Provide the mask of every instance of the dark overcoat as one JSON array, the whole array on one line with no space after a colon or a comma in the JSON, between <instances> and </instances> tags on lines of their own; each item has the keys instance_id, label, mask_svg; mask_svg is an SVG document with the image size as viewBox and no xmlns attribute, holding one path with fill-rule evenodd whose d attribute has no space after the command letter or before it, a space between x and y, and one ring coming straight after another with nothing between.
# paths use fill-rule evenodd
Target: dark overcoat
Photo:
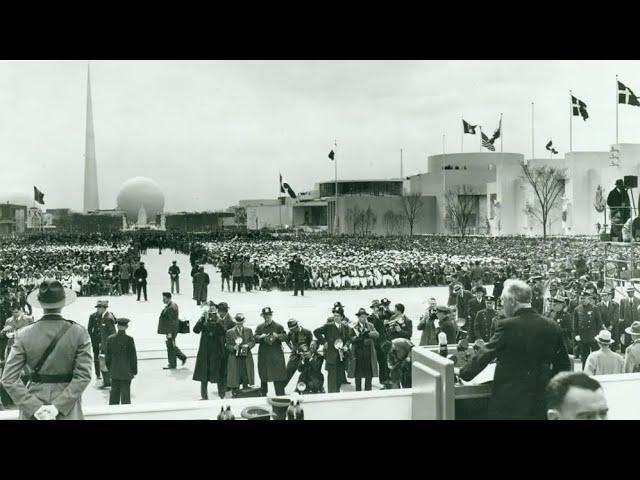
<instances>
[{"instance_id":1,"label":"dark overcoat","mask_svg":"<svg viewBox=\"0 0 640 480\"><path fill-rule=\"evenodd\" d=\"M196 301L201 302L206 302L208 293L208 286L210 282L209 276L206 272L202 271L195 274L193 278L194 288L194 296Z\"/></svg>"},{"instance_id":2,"label":"dark overcoat","mask_svg":"<svg viewBox=\"0 0 640 480\"><path fill-rule=\"evenodd\" d=\"M482 348L460 372L460 377L468 382L481 372L493 360L497 361L495 371L491 398L489 404L489 418L511 420L544 420L546 416L544 392L549 381L557 372L570 370L570 363L559 326L552 321L540 315L531 308L524 308L517 311L513 317L505 318L498 322L495 333L489 342Z\"/></svg>"},{"instance_id":3,"label":"dark overcoat","mask_svg":"<svg viewBox=\"0 0 640 480\"><path fill-rule=\"evenodd\" d=\"M246 366L248 381L249 386L255 384L255 378L253 357L251 350L255 345L255 341L252 330L246 327L242 327L242 334L238 334L237 328L233 327L226 332L226 348L228 353L227 360L227 386L230 388L238 388L240 385L240 365L244 362ZM236 347L235 338L241 338L243 344L246 344L248 348L246 357L240 357L236 356Z\"/></svg>"},{"instance_id":4,"label":"dark overcoat","mask_svg":"<svg viewBox=\"0 0 640 480\"><path fill-rule=\"evenodd\" d=\"M178 331L179 310L177 304L171 300L164 308L160 314L158 327L157 334L171 334L176 335Z\"/></svg>"},{"instance_id":5,"label":"dark overcoat","mask_svg":"<svg viewBox=\"0 0 640 480\"><path fill-rule=\"evenodd\" d=\"M134 339L126 334L124 331L119 331L107 338L105 352L105 360L107 368L113 380L132 380L134 376L138 374L137 363L137 354Z\"/></svg>"},{"instance_id":6,"label":"dark overcoat","mask_svg":"<svg viewBox=\"0 0 640 480\"><path fill-rule=\"evenodd\" d=\"M193 328L193 333L201 335L194 369L193 380L201 382L206 381L214 383L222 382L226 376L226 361L227 353L225 345L227 328L226 330L222 319L216 314L212 314L205 312L197 322Z\"/></svg>"},{"instance_id":7,"label":"dark overcoat","mask_svg":"<svg viewBox=\"0 0 640 480\"><path fill-rule=\"evenodd\" d=\"M349 364L347 374L349 378L358 377L366 378L378 376L378 365L375 345L375 341L378 335L374 325L367 321L363 327L358 321L352 328L354 335L351 346L352 360ZM361 335L365 331L369 332L367 339Z\"/></svg>"},{"instance_id":8,"label":"dark overcoat","mask_svg":"<svg viewBox=\"0 0 640 480\"><path fill-rule=\"evenodd\" d=\"M262 323L256 327L255 336L257 337L263 334L269 335L274 334L275 339L265 338L256 338L256 342L259 344L258 355L258 370L261 381L264 382L287 381L287 377L284 356L282 349L282 343L288 340L287 335L282 325L272 321L270 324Z\"/></svg>"}]
</instances>

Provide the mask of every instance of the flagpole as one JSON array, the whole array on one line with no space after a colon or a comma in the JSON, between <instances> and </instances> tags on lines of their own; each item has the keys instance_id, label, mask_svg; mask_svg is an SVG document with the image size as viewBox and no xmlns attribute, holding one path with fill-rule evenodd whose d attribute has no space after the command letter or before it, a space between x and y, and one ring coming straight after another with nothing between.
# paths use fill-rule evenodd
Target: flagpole
<instances>
[{"instance_id":1,"label":"flagpole","mask_svg":"<svg viewBox=\"0 0 640 480\"><path fill-rule=\"evenodd\" d=\"M338 159L337 150L337 141L334 141L335 151L334 159L335 179L335 201L334 224L334 235L338 233L337 229L338 225L338 180L337 157Z\"/></svg>"},{"instance_id":2,"label":"flagpole","mask_svg":"<svg viewBox=\"0 0 640 480\"><path fill-rule=\"evenodd\" d=\"M534 102L531 102L531 130L532 150L532 159L535 157L534 152Z\"/></svg>"},{"instance_id":3,"label":"flagpole","mask_svg":"<svg viewBox=\"0 0 640 480\"><path fill-rule=\"evenodd\" d=\"M479 146L479 152L482 152L482 127L480 126L478 126L480 131Z\"/></svg>"},{"instance_id":4,"label":"flagpole","mask_svg":"<svg viewBox=\"0 0 640 480\"><path fill-rule=\"evenodd\" d=\"M402 179L404 178L403 173L403 150L401 147L400 152L400 178Z\"/></svg>"},{"instance_id":5,"label":"flagpole","mask_svg":"<svg viewBox=\"0 0 640 480\"><path fill-rule=\"evenodd\" d=\"M618 124L619 126L618 107L619 102L618 95L618 76L616 73L616 145L618 145L619 141L619 129Z\"/></svg>"},{"instance_id":6,"label":"flagpole","mask_svg":"<svg viewBox=\"0 0 640 480\"><path fill-rule=\"evenodd\" d=\"M503 115L501 112L500 116L500 120L499 124L500 132L499 130L501 142L501 154L503 151L503 130L502 123Z\"/></svg>"},{"instance_id":7,"label":"flagpole","mask_svg":"<svg viewBox=\"0 0 640 480\"><path fill-rule=\"evenodd\" d=\"M446 153L445 150L445 136L447 135L443 134L442 139L443 155Z\"/></svg>"},{"instance_id":8,"label":"flagpole","mask_svg":"<svg viewBox=\"0 0 640 480\"><path fill-rule=\"evenodd\" d=\"M573 115L572 96L572 90L570 90L570 98L569 102L570 106L570 152L572 152L572 121Z\"/></svg>"},{"instance_id":9,"label":"flagpole","mask_svg":"<svg viewBox=\"0 0 640 480\"><path fill-rule=\"evenodd\" d=\"M462 121L461 126L462 124L461 139L461 152L462 154L464 150L463 149L464 131L464 120L462 116Z\"/></svg>"}]
</instances>

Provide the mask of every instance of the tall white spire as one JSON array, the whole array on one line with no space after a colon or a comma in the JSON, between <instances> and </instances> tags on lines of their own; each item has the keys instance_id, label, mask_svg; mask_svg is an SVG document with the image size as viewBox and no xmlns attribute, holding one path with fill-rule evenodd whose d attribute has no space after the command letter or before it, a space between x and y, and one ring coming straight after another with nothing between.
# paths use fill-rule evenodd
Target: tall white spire
<instances>
[{"instance_id":1,"label":"tall white spire","mask_svg":"<svg viewBox=\"0 0 640 480\"><path fill-rule=\"evenodd\" d=\"M88 63L87 84L87 100L86 123L85 154L84 191L84 199L83 210L86 211L99 209L98 183L97 180L97 169L95 149L95 142L93 122L90 74L90 66Z\"/></svg>"}]
</instances>

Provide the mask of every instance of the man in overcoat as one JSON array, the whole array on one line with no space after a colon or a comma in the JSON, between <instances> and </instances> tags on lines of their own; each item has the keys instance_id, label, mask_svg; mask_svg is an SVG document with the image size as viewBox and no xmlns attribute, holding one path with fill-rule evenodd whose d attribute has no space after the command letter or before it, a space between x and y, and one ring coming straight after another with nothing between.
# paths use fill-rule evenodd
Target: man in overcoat
<instances>
[{"instance_id":1,"label":"man in overcoat","mask_svg":"<svg viewBox=\"0 0 640 480\"><path fill-rule=\"evenodd\" d=\"M282 342L287 342L287 335L283 327L279 324L273 321L272 317L273 313L270 307L264 307L261 312L264 322L257 326L255 332L255 341L259 344L258 355L258 370L261 382L261 390L263 395L266 396L268 388L268 382L273 382L275 387L276 395L281 396L285 394L285 387L287 379Z\"/></svg>"},{"instance_id":2,"label":"man in overcoat","mask_svg":"<svg viewBox=\"0 0 640 480\"><path fill-rule=\"evenodd\" d=\"M162 296L163 302L165 306L160 314L157 333L166 336L166 340L168 363L163 369L173 369L177 368L176 358L180 359L183 365L186 363L187 357L176 345L176 338L178 333L179 319L179 309L176 303L172 301L172 295L168 292L163 292Z\"/></svg>"},{"instance_id":3,"label":"man in overcoat","mask_svg":"<svg viewBox=\"0 0 640 480\"><path fill-rule=\"evenodd\" d=\"M20 419L44 419L79 420L84 419L81 404L82 394L91 381L92 357L91 341L87 331L84 327L70 320L64 319L61 314L63 308L76 300L75 293L63 287L58 280L46 279L29 296L28 302L32 305L39 305L44 311L44 315L39 321L18 331L4 369L1 384L20 410ZM22 381L21 376L26 365L32 373L30 385L26 386ZM45 358L44 353L50 346L54 347Z\"/></svg>"},{"instance_id":4,"label":"man in overcoat","mask_svg":"<svg viewBox=\"0 0 640 480\"><path fill-rule=\"evenodd\" d=\"M333 318L330 318L331 321L314 330L314 335L318 340L319 344L324 346L323 349L325 360L325 368L327 372L328 393L339 392L341 383L340 371L344 372L345 366L346 354L350 348L350 344L352 335L350 327L341 324L344 318L344 311L342 307L333 307ZM339 340L343 345L338 351L338 345L335 343Z\"/></svg>"},{"instance_id":5,"label":"man in overcoat","mask_svg":"<svg viewBox=\"0 0 640 480\"><path fill-rule=\"evenodd\" d=\"M204 267L200 265L199 271L195 274L193 279L195 292L195 299L199 307L202 303L207 303L208 287L210 282L210 278L208 274L204 271Z\"/></svg>"},{"instance_id":6,"label":"man in overcoat","mask_svg":"<svg viewBox=\"0 0 640 480\"><path fill-rule=\"evenodd\" d=\"M314 341L312 332L300 326L296 319L290 319L287 323L289 331L287 335L287 343L291 351L286 367L287 376L285 386L288 384L302 362L304 350L309 351L312 343Z\"/></svg>"},{"instance_id":7,"label":"man in overcoat","mask_svg":"<svg viewBox=\"0 0 640 480\"><path fill-rule=\"evenodd\" d=\"M111 335L106 341L105 356L106 364L111 376L112 383L109 402L110 405L125 404L131 404L131 398L130 389L132 380L138 372L137 365L137 354L134 339L126 333L130 319L125 318L116 318L117 329L117 333Z\"/></svg>"},{"instance_id":8,"label":"man in overcoat","mask_svg":"<svg viewBox=\"0 0 640 480\"><path fill-rule=\"evenodd\" d=\"M540 315L531 307L532 291L526 283L518 280L509 280L505 283L502 297L504 310L507 318L501 320L497 325L494 335L460 372L460 377L468 382L485 369L490 362L497 360L495 371L491 398L489 404L489 418L517 420L546 418L544 391L551 377L560 371L570 371L570 364L560 329L554 322Z\"/></svg>"},{"instance_id":9,"label":"man in overcoat","mask_svg":"<svg viewBox=\"0 0 640 480\"><path fill-rule=\"evenodd\" d=\"M592 294L584 290L581 296L581 304L577 306L574 312L574 321L573 330L575 342L577 350L576 354L581 356L583 370L589 354L593 351L597 350L597 345L595 338L604 327L600 315L600 311L594 303L594 296L597 297L597 294Z\"/></svg>"},{"instance_id":10,"label":"man in overcoat","mask_svg":"<svg viewBox=\"0 0 640 480\"><path fill-rule=\"evenodd\" d=\"M193 333L201 335L199 345L193 377L193 380L201 383L201 400L208 400L208 382L216 383L219 397L224 398L226 394L226 361L227 353L225 345L227 329L223 320L218 313L218 306L210 300L208 311L204 312L193 328Z\"/></svg>"},{"instance_id":11,"label":"man in overcoat","mask_svg":"<svg viewBox=\"0 0 640 480\"><path fill-rule=\"evenodd\" d=\"M137 301L141 301L140 300L141 293L144 293L144 300L147 301L147 280L148 272L144 266L144 262L139 262L139 266L134 272L133 276L136 289L137 297Z\"/></svg>"},{"instance_id":12,"label":"man in overcoat","mask_svg":"<svg viewBox=\"0 0 640 480\"><path fill-rule=\"evenodd\" d=\"M255 345L255 341L253 333L251 329L244 326L245 316L241 313L237 313L234 318L236 323L234 327L230 329L226 332L226 348L228 353L227 360L227 387L231 389L234 396L238 391L241 385L246 388L255 383L254 364L251 350Z\"/></svg>"},{"instance_id":13,"label":"man in overcoat","mask_svg":"<svg viewBox=\"0 0 640 480\"><path fill-rule=\"evenodd\" d=\"M364 388L367 392L372 389L372 377L378 377L378 364L376 356L375 341L379 335L372 323L368 322L368 313L364 308L360 308L357 313L358 322L353 326L352 351L352 358L348 376L351 378L355 377L355 385L356 391L362 391L362 381L364 377Z\"/></svg>"},{"instance_id":14,"label":"man in overcoat","mask_svg":"<svg viewBox=\"0 0 640 480\"><path fill-rule=\"evenodd\" d=\"M631 326L636 321L640 321L640 298L635 296L635 288L633 285L629 285L626 289L628 297L626 298L622 298L620 302L620 319L618 327L618 331L619 337L614 337L614 341L619 341L620 345L621 353L625 353L627 347L633 343L628 335L625 335L625 329Z\"/></svg>"}]
</instances>

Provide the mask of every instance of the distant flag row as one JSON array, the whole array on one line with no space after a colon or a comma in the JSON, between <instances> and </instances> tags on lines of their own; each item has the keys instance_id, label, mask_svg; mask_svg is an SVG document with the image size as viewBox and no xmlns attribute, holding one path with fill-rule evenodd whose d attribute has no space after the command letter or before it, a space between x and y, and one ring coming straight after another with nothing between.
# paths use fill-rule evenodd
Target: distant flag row
<instances>
[{"instance_id":1,"label":"distant flag row","mask_svg":"<svg viewBox=\"0 0 640 480\"><path fill-rule=\"evenodd\" d=\"M635 106L640 106L640 102L638 98L629 87L625 86L621 81L617 81L618 89L618 104L625 104ZM589 116L587 110L587 105L582 101L572 95L571 97L572 107L572 112L573 116L581 116L585 122Z\"/></svg>"},{"instance_id":2,"label":"distant flag row","mask_svg":"<svg viewBox=\"0 0 640 480\"><path fill-rule=\"evenodd\" d=\"M551 140L550 139L548 143L547 143L545 148L553 154L557 155L558 153L558 151L554 148Z\"/></svg>"},{"instance_id":3,"label":"distant flag row","mask_svg":"<svg viewBox=\"0 0 640 480\"><path fill-rule=\"evenodd\" d=\"M501 119L500 119L498 128L494 132L491 138L490 138L480 129L481 136L482 140L482 147L483 147L491 151L495 151L494 143L501 135ZM467 122L463 118L463 133L466 134L476 135L476 128L480 127L477 125L472 125Z\"/></svg>"},{"instance_id":4,"label":"distant flag row","mask_svg":"<svg viewBox=\"0 0 640 480\"><path fill-rule=\"evenodd\" d=\"M292 198L296 200L297 196L294 191L290 186L288 183L283 183L283 178L281 174L279 175L280 179L280 193L285 194L283 193L288 193L288 195Z\"/></svg>"}]
</instances>

